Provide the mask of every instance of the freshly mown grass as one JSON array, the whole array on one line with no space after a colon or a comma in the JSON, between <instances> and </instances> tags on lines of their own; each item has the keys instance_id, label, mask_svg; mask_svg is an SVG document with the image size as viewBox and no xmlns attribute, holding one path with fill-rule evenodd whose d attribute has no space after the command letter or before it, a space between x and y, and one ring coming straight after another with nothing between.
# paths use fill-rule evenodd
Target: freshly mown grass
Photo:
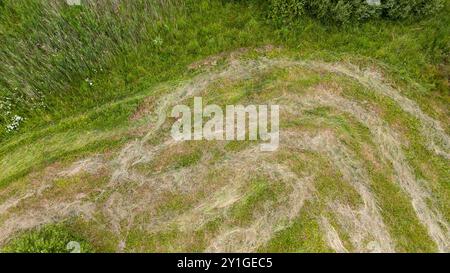
<instances>
[{"instance_id":1,"label":"freshly mown grass","mask_svg":"<svg viewBox=\"0 0 450 273\"><path fill-rule=\"evenodd\" d=\"M287 187L280 181L270 181L265 177L258 177L253 179L246 185L247 189L245 191L247 194L236 204L231 209L230 216L237 225L244 225L248 224L257 217L257 213L261 208L263 206L276 206L280 199L282 200L282 196L288 192Z\"/></svg>"},{"instance_id":2,"label":"freshly mown grass","mask_svg":"<svg viewBox=\"0 0 450 273\"><path fill-rule=\"evenodd\" d=\"M126 129L132 128L134 124L127 124L125 123L136 108L136 101L130 101L111 105L102 111L88 113L77 118L60 123L56 126L48 128L42 131L33 132L25 137L0 148L0 163L2 170L0 174L0 186L4 186L9 182L26 174L34 168L42 167L62 158L68 159L74 156L111 149L130 138Z\"/></svg>"},{"instance_id":3,"label":"freshly mown grass","mask_svg":"<svg viewBox=\"0 0 450 273\"><path fill-rule=\"evenodd\" d=\"M409 164L411 164L415 176L420 179L424 179L430 182L429 185L435 199L439 200L437 203L441 206L441 210L448 221L450 220L450 201L446 198L450 193L450 185L448 182L450 178L450 172L447 160L430 152L426 145L429 140L421 133L421 125L420 121L402 111L394 101L388 98L376 94L357 85L352 88L347 89L345 93L347 96L367 101L374 107L379 109L380 118L386 121L389 125L400 133L408 140L405 144L403 148ZM447 125L445 122L443 125Z\"/></svg>"},{"instance_id":4,"label":"freshly mown grass","mask_svg":"<svg viewBox=\"0 0 450 273\"><path fill-rule=\"evenodd\" d=\"M417 218L408 197L393 180L393 175L391 170L377 159L375 154L369 155L378 149L373 142L371 133L368 128L358 122L354 117L336 110L332 107L318 106L314 109L305 111L299 116L281 122L281 128L303 130L318 128L332 129L338 133L342 141L356 153L357 157L363 159L371 181L370 188L376 196L381 209L383 218L394 241L397 251L404 252L431 252L436 251L436 246L431 240L425 228ZM428 181L432 181L434 202L438 203L444 213L449 210L445 208L446 202L442 199L444 195L448 195L447 190L438 186L440 181L448 180L448 169L442 168L443 165L432 163L445 160L430 153L424 146L427 141L421 135L417 121L412 122L410 117L400 110L398 106L389 99L378 95L342 77L322 74L322 83L338 83L343 90L342 94L352 100L362 101L366 104L376 108L381 119L385 119L392 127L398 129L401 124L401 133L406 133L406 138L412 140L407 149L408 158L415 171L420 171L424 163L428 166L427 170L434 172L416 176L423 177ZM340 181L338 174L328 173L316 178L315 186L321 201L315 202L315 208L321 207L323 208L314 214L329 214L322 206L328 201L333 200L354 206L361 205L360 197L347 183ZM299 245L298 240L290 239L293 233L297 232L288 227L268 244L270 250L279 251L286 249L293 251L304 251L312 246ZM287 92L303 92L315 86L316 82L307 79L299 80L286 86L283 82L294 75L280 73L279 79L275 78L272 85L279 86L278 90L287 90ZM333 168L329 163L318 158L312 160L294 160L296 168L303 169L325 171ZM335 225L341 238L345 239L346 235ZM312 162L319 162L320 166L310 164ZM347 245L347 249L352 250L351 245ZM448 187L448 183L444 184L441 186ZM430 163L429 158L434 158ZM317 217L312 219L317 222ZM377 161L376 166L373 161ZM282 155L281 159L285 159Z\"/></svg>"},{"instance_id":5,"label":"freshly mown grass","mask_svg":"<svg viewBox=\"0 0 450 273\"><path fill-rule=\"evenodd\" d=\"M436 247L428 235L424 226L417 218L408 196L393 182L394 176L389 168L378 162L382 166L375 166L374 162L367 157L361 149L366 145L376 151L376 146L373 142L371 134L369 130L349 115L335 111L328 107L318 107L311 111L306 111L305 116L294 124L298 125L312 127L334 128L339 134L341 139L357 154L358 158L364 159L364 165L367 169L371 180L371 189L377 197L384 220L396 244L397 252L429 252L436 251ZM416 171L420 170L419 165L424 164L432 165L427 169L438 173L424 175L428 181L432 181L431 177L438 181L448 181L448 169L443 168L443 165L431 163L445 160L430 153L424 146L427 141L422 136L416 126L420 126L416 120L412 125L410 116L399 110L399 106L386 97L380 96L352 82L340 77L334 77L332 81L339 82L343 89L343 95L353 100L363 101L378 110L378 115L392 127L398 129L398 124L402 125L402 132L408 140L413 141L415 147L406 148L409 162ZM328 183L318 183L317 187L322 198L332 193L337 193L339 189L344 189L346 185L341 185L334 181L329 181L330 177L335 177L335 175L330 175L317 181L328 181ZM443 212L449 211L445 208L447 202L443 201L443 196L447 196L448 183L441 184L439 188L439 182L432 182L431 185L435 185L433 189L433 198L437 198ZM331 199L339 200L353 191L347 188ZM347 197L343 202L349 204L356 203ZM318 122L314 117L320 117L324 120Z\"/></svg>"},{"instance_id":6,"label":"freshly mown grass","mask_svg":"<svg viewBox=\"0 0 450 273\"><path fill-rule=\"evenodd\" d=\"M144 13L131 3L116 14L113 9L106 9L106 18L102 18L97 8L108 3L78 7L54 6L61 13L52 13L49 20L43 20L45 3L34 0L7 1L0 8L0 38L6 37L1 45L0 88L0 125L0 188L53 162L72 160L86 154L112 150L133 137L127 133L141 123L129 120L145 98L159 92L156 84L167 81L173 82L193 76L198 71L189 71L186 65L210 55L243 47L256 47L272 44L282 47L281 56L305 59L317 59L381 65L396 85L404 87L403 94L419 102L425 112L447 122L450 99L448 86L450 21L448 0L441 14L414 22L370 22L352 26L328 26L307 18L301 18L291 25L277 26L266 20L264 6L258 1L187 1L180 7L160 15L158 8L149 18L142 18ZM303 119L284 123L286 127L315 128L333 128L366 164L372 181L371 188L377 197L384 219L399 251L436 251L434 246L423 225L419 223L407 196L392 180L392 173L373 165L361 151L363 144L375 149L367 130L347 115L322 106L307 112ZM424 146L425 141L420 135L418 122L400 111L391 100L377 96L357 86L349 86L344 93L353 99L366 100L380 108L384 119L390 125L405 124L401 131L410 141L405 153L417 176L432 182L431 189L440 210L449 220L449 171L445 160L430 153ZM308 202L292 225L276 234L260 251L291 251L295 252L330 251L321 235L317 214L332 214L323 206L327 200L336 200L356 206L362 202L354 189L340 179L338 174L332 173L318 178L315 185L322 199L313 203ZM270 99L279 89L304 90L321 82L336 80L328 75L310 75L303 78L280 69L242 83L220 86L211 91L211 101L221 104ZM192 236L175 229L155 234L133 229L127 239L128 250L163 251L201 251L207 247L207 238L214 236L223 220L218 219ZM25 234L5 248L10 251L65 251L65 245L57 243L73 236L58 225ZM266 194L274 191L263 181L259 181L249 195L234 210L235 217L241 225L250 221L258 202L270 199ZM103 250L115 251L114 242L103 242L104 233L94 231L95 225L85 223L74 234L84 234ZM181 168L197 164L201 159L202 151L196 147L170 162L169 168ZM161 213L181 211L195 202L174 195L161 208ZM18 130L7 133L5 129L15 115L27 117ZM233 152L247 148L251 142L228 142L224 151ZM62 35L66 30L78 35L67 40L49 39L51 35ZM1 101L5 96L14 97L11 107ZM168 1L140 1L138 5L152 2L170 6ZM313 157L312 161L331 168L327 162ZM335 226L347 247L346 235ZM89 40L100 33L105 39ZM47 27L59 31L43 33ZM34 48L35 43L43 43L43 48ZM411 85L412 79L423 87ZM171 92L170 85L163 92ZM349 82L339 78L346 86ZM88 42L85 47L79 41ZM261 89L269 91L258 94ZM135 25L143 20L142 26ZM145 11L154 6L146 6Z\"/></svg>"},{"instance_id":7,"label":"freshly mown grass","mask_svg":"<svg viewBox=\"0 0 450 273\"><path fill-rule=\"evenodd\" d=\"M257 251L262 252L289 252L306 253L329 252L333 252L327 245L324 239L318 222L317 213L318 213L317 204L308 201L304 206L298 217L293 222L290 226L275 234L273 238L264 246Z\"/></svg>"}]
</instances>

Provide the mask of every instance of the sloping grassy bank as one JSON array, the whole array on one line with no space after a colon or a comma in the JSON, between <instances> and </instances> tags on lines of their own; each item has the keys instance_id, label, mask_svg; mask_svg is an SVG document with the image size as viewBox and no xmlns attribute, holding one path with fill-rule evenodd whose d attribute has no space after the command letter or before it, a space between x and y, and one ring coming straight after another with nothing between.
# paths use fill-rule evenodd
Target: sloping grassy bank
<instances>
[{"instance_id":1,"label":"sloping grassy bank","mask_svg":"<svg viewBox=\"0 0 450 273\"><path fill-rule=\"evenodd\" d=\"M22 131L47 124L137 92L144 81L144 89L150 84L182 77L188 73L185 68L191 62L209 55L236 48L273 44L298 50L304 57L333 59L350 58L356 59L369 57L379 61L402 79L416 79L425 84L425 89L409 92L411 96L422 97L427 94L443 104L448 103L449 39L449 1L440 14L421 20L396 22L381 20L359 24L340 26L325 25L304 16L291 23L275 25L267 20L268 4L264 1L173 1L140 0L117 6L106 0L98 1L94 4L71 7L51 1L26 0L14 1L6 0L0 8L0 34L3 40L1 53L2 57L0 94L1 100L1 139L9 138L17 131ZM26 119L15 122L17 116Z\"/></svg>"}]
</instances>

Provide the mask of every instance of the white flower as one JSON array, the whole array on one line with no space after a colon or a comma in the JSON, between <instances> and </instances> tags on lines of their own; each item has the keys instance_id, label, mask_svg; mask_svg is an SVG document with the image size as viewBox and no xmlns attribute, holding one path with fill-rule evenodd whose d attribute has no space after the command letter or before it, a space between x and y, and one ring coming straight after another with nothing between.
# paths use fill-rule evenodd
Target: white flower
<instances>
[{"instance_id":1,"label":"white flower","mask_svg":"<svg viewBox=\"0 0 450 273\"><path fill-rule=\"evenodd\" d=\"M163 39L159 36L155 37L153 40L153 44L157 46L161 46L163 43Z\"/></svg>"},{"instance_id":2,"label":"white flower","mask_svg":"<svg viewBox=\"0 0 450 273\"><path fill-rule=\"evenodd\" d=\"M85 82L87 82L89 86L93 86L93 81L91 79L87 78L86 77Z\"/></svg>"},{"instance_id":3,"label":"white flower","mask_svg":"<svg viewBox=\"0 0 450 273\"><path fill-rule=\"evenodd\" d=\"M24 119L23 117L16 115L13 116L11 124L7 125L6 128L7 132L11 132L17 130L19 128L20 124Z\"/></svg>"}]
</instances>

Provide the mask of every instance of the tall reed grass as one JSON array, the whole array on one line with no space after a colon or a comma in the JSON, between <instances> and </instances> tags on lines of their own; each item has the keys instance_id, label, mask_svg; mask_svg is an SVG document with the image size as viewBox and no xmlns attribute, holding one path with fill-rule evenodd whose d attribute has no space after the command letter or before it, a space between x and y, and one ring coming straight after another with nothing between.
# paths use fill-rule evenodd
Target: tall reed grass
<instances>
[{"instance_id":1,"label":"tall reed grass","mask_svg":"<svg viewBox=\"0 0 450 273\"><path fill-rule=\"evenodd\" d=\"M24 118L44 112L49 108L67 101L68 97L87 96L91 94L81 94L82 90L72 87L86 80L91 86L90 77L94 74L102 71L114 57L146 41L156 46L159 42L158 30L168 22L174 20L183 9L183 0L135 0L131 1L111 0L82 0L80 6L70 6L63 0L0 0L0 126L3 133L17 129Z\"/></svg>"}]
</instances>

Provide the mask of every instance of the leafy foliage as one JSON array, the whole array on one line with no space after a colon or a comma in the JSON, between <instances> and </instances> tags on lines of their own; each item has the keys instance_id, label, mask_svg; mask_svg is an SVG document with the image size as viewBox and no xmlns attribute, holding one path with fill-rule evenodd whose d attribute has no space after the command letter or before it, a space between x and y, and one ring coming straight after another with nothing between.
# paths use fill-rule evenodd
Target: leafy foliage
<instances>
[{"instance_id":1,"label":"leafy foliage","mask_svg":"<svg viewBox=\"0 0 450 273\"><path fill-rule=\"evenodd\" d=\"M378 4L369 4L369 0L271 0L271 15L274 19L283 21L290 20L296 17L307 15L319 19L324 22L329 22L343 24L375 18L398 19L405 19L425 16L433 13L440 9L443 4L443 0L382 0Z\"/></svg>"}]
</instances>

